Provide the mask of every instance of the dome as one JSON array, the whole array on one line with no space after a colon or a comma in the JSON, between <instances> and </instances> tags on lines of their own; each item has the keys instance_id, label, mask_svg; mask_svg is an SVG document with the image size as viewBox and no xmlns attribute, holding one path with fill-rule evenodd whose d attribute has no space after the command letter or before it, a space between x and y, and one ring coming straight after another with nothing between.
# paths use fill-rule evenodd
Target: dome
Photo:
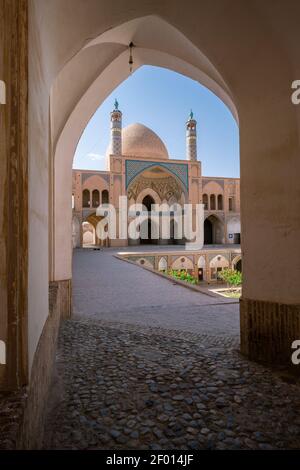
<instances>
[{"instance_id":1,"label":"dome","mask_svg":"<svg viewBox=\"0 0 300 470\"><path fill-rule=\"evenodd\" d=\"M142 124L136 123L137 124L132 124L126 127L122 130L122 154L125 156L139 157L150 158L167 159L169 158L167 149L161 139L150 129Z\"/></svg>"}]
</instances>

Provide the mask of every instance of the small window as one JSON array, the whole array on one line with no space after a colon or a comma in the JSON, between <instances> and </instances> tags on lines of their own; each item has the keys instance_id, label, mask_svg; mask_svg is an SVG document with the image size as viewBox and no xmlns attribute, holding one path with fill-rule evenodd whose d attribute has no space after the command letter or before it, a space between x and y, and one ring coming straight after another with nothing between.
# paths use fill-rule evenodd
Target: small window
<instances>
[{"instance_id":1,"label":"small window","mask_svg":"<svg viewBox=\"0 0 300 470\"><path fill-rule=\"evenodd\" d=\"M203 198L204 210L208 210L208 198L207 194L203 194Z\"/></svg>"},{"instance_id":2,"label":"small window","mask_svg":"<svg viewBox=\"0 0 300 470\"><path fill-rule=\"evenodd\" d=\"M228 201L229 205L229 211L233 211L233 198L231 197L230 196Z\"/></svg>"},{"instance_id":3,"label":"small window","mask_svg":"<svg viewBox=\"0 0 300 470\"><path fill-rule=\"evenodd\" d=\"M102 193L102 204L108 204L109 202L109 192L107 190L103 190Z\"/></svg>"},{"instance_id":4,"label":"small window","mask_svg":"<svg viewBox=\"0 0 300 470\"><path fill-rule=\"evenodd\" d=\"M85 189L83 192L82 199L82 203L83 207L90 207L90 193L88 189Z\"/></svg>"}]
</instances>

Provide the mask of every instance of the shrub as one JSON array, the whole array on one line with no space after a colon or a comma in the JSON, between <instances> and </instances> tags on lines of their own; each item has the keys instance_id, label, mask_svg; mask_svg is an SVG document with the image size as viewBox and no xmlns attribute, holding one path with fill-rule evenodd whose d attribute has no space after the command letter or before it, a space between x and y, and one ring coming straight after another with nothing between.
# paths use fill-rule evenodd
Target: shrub
<instances>
[{"instance_id":1,"label":"shrub","mask_svg":"<svg viewBox=\"0 0 300 470\"><path fill-rule=\"evenodd\" d=\"M227 268L219 272L218 276L230 286L233 287L237 287L241 285L242 283L242 273L239 271L232 269Z\"/></svg>"},{"instance_id":2,"label":"shrub","mask_svg":"<svg viewBox=\"0 0 300 470\"><path fill-rule=\"evenodd\" d=\"M198 283L197 279L192 275L190 274L185 270L179 270L181 271L174 270L170 270L168 273L168 274L176 279L182 280L194 285Z\"/></svg>"}]
</instances>

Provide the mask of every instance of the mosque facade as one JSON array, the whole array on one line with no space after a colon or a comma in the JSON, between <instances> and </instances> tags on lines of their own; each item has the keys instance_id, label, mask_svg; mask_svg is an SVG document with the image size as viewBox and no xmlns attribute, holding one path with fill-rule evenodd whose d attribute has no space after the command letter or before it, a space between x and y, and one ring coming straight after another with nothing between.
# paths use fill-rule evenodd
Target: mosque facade
<instances>
[{"instance_id":1,"label":"mosque facade","mask_svg":"<svg viewBox=\"0 0 300 470\"><path fill-rule=\"evenodd\" d=\"M168 238L161 238L158 226L156 235L154 224L146 220L146 237L134 238L119 236L120 227L117 226L117 236L113 239L108 237L105 241L98 238L96 227L101 218L97 213L98 206L110 204L115 208L117 215L120 209L120 196L126 196L128 208L140 203L149 213L154 204L167 204L172 207L182 207L186 204L204 204L204 245L240 244L241 231L240 224L240 178L211 177L203 176L201 164L197 157L197 124L192 111L186 123L186 159L170 159L167 148L158 135L144 125L138 123L122 128L122 114L116 101L114 108L110 115L111 126L109 147L106 156L106 171L84 170L73 170L72 195L73 219L73 247L91 245L122 246L146 244L185 244L185 237L178 238L174 220L170 219L170 232ZM131 221L129 213L128 224Z\"/></svg>"}]
</instances>

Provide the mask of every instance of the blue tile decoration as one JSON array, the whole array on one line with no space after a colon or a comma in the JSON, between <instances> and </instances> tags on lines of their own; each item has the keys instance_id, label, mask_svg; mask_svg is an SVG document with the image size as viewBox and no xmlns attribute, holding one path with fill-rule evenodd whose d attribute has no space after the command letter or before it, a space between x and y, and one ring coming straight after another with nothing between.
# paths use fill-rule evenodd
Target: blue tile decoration
<instances>
[{"instance_id":1,"label":"blue tile decoration","mask_svg":"<svg viewBox=\"0 0 300 470\"><path fill-rule=\"evenodd\" d=\"M164 168L177 177L182 183L188 192L188 165L186 164L175 163L159 162L148 161L134 160L126 160L125 164L126 178L126 189L136 176L147 169L154 167L159 167Z\"/></svg>"}]
</instances>

